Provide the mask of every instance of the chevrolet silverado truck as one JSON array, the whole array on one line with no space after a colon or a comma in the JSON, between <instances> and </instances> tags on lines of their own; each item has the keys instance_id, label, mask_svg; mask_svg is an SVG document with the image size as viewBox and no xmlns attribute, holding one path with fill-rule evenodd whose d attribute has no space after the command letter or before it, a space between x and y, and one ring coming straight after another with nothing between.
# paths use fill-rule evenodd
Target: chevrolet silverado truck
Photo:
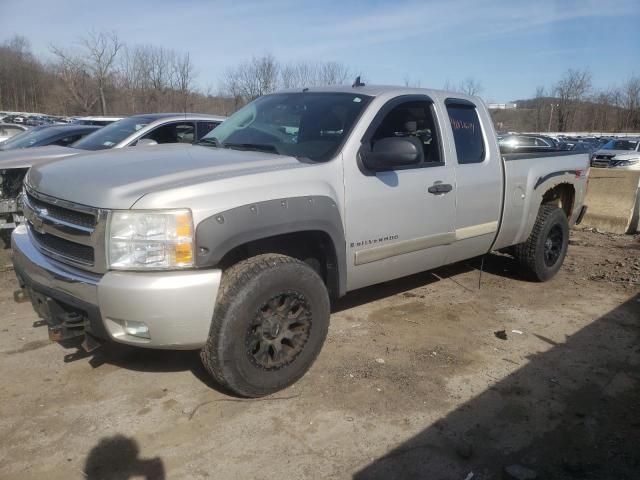
<instances>
[{"instance_id":1,"label":"chevrolet silverado truck","mask_svg":"<svg viewBox=\"0 0 640 480\"><path fill-rule=\"evenodd\" d=\"M201 139L205 134L224 121L224 117L186 113L161 113L136 115L116 121L110 120L108 125L69 145L55 144L16 150L0 151L0 239L8 244L9 234L23 220L22 210L17 198L21 192L24 177L29 167L78 154L109 149L117 149L132 146L144 146L168 143L192 143ZM95 117L106 121L109 117ZM50 128L72 128L55 126Z\"/></svg>"},{"instance_id":2,"label":"chevrolet silverado truck","mask_svg":"<svg viewBox=\"0 0 640 480\"><path fill-rule=\"evenodd\" d=\"M170 145L144 149L124 149L74 157L31 168L25 182L24 205L27 222L12 233L13 261L21 287L15 299L30 299L37 313L48 322L51 339L62 341L76 337L88 351L108 340L139 347L166 349L199 349L204 366L216 381L239 396L256 397L279 391L302 377L317 357L328 331L331 300L357 289L500 250L509 249L535 281L549 281L559 269L567 252L569 228L583 216L589 166L588 155L565 152L501 155L489 112L479 98L433 90L355 85L351 87L311 88L284 91L255 99L205 136L198 145Z\"/></svg>"}]
</instances>

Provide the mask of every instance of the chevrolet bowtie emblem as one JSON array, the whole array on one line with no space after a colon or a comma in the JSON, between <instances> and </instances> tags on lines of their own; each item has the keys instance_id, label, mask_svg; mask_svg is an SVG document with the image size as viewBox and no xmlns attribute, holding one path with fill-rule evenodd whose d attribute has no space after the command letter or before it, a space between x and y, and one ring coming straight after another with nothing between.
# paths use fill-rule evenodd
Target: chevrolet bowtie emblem
<instances>
[{"instance_id":1,"label":"chevrolet bowtie emblem","mask_svg":"<svg viewBox=\"0 0 640 480\"><path fill-rule=\"evenodd\" d=\"M34 209L35 215L31 218L31 222L34 230L39 233L45 233L43 227L43 217L48 216L48 210L45 208Z\"/></svg>"}]
</instances>

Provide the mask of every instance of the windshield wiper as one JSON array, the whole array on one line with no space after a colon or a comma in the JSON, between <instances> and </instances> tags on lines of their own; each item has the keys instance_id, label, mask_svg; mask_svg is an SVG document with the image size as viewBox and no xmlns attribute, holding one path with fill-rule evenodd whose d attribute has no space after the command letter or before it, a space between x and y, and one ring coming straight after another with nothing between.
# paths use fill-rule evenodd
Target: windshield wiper
<instances>
[{"instance_id":1,"label":"windshield wiper","mask_svg":"<svg viewBox=\"0 0 640 480\"><path fill-rule=\"evenodd\" d=\"M198 145L211 146L216 147L220 146L218 140L214 137L206 137L195 143Z\"/></svg>"},{"instance_id":2,"label":"windshield wiper","mask_svg":"<svg viewBox=\"0 0 640 480\"><path fill-rule=\"evenodd\" d=\"M242 150L258 151L268 153L279 154L279 152L274 145L266 144L242 143L225 143L221 145L225 148L228 148Z\"/></svg>"}]
</instances>

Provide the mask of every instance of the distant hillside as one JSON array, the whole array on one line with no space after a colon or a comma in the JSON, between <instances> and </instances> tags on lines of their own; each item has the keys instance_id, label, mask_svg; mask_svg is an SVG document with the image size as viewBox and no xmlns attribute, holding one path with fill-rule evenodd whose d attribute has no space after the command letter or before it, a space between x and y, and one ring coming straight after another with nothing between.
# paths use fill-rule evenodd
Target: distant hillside
<instances>
[{"instance_id":1,"label":"distant hillside","mask_svg":"<svg viewBox=\"0 0 640 480\"><path fill-rule=\"evenodd\" d=\"M599 100L573 101L563 101L559 98L549 97L515 100L516 109L506 110L493 110L491 114L497 130L510 131L577 131L610 132L638 131L640 127L640 115L622 108L611 103L611 99L607 99L603 96ZM564 128L560 128L560 115L564 115Z\"/></svg>"}]
</instances>

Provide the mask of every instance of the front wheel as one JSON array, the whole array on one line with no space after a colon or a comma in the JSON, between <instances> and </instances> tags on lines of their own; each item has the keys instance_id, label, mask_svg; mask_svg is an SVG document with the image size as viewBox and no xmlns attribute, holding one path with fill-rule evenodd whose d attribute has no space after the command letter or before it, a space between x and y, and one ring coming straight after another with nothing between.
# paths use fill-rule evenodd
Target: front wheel
<instances>
[{"instance_id":1,"label":"front wheel","mask_svg":"<svg viewBox=\"0 0 640 480\"><path fill-rule=\"evenodd\" d=\"M526 242L515 247L515 256L519 261L529 272L535 280L542 282L549 280L556 274L561 267L567 252L569 236L569 224L564 210L554 205L542 205L530 236Z\"/></svg>"},{"instance_id":2,"label":"front wheel","mask_svg":"<svg viewBox=\"0 0 640 480\"><path fill-rule=\"evenodd\" d=\"M292 384L304 375L316 359L327 335L330 313L328 292L322 280L315 270L305 263L288 256L276 254L264 254L244 260L225 271L217 300L209 338L201 353L201 358L206 369L218 383L239 395L247 397L259 397L276 392Z\"/></svg>"}]
</instances>

